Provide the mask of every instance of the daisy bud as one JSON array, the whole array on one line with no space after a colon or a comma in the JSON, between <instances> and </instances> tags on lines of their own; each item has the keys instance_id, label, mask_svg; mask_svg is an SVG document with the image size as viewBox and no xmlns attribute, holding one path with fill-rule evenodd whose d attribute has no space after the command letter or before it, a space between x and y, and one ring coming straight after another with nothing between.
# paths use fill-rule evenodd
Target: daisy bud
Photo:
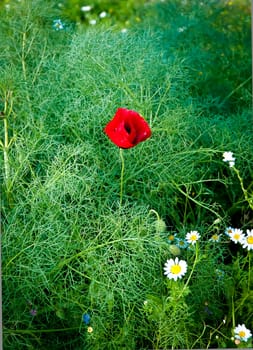
<instances>
[{"instance_id":1,"label":"daisy bud","mask_svg":"<svg viewBox=\"0 0 253 350\"><path fill-rule=\"evenodd\" d=\"M155 224L156 226L156 231L160 233L161 231L161 233L166 231L166 222L165 224L164 220L160 219L158 219Z\"/></svg>"},{"instance_id":2,"label":"daisy bud","mask_svg":"<svg viewBox=\"0 0 253 350\"><path fill-rule=\"evenodd\" d=\"M179 247L175 245L171 244L169 247L169 251L174 255L176 256L181 254L181 251Z\"/></svg>"}]
</instances>

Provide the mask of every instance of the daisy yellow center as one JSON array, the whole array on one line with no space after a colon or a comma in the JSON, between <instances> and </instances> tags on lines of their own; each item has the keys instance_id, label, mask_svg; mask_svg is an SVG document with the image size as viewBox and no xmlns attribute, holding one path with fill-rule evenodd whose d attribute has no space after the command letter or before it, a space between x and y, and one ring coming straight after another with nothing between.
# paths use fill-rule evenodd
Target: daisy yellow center
<instances>
[{"instance_id":1,"label":"daisy yellow center","mask_svg":"<svg viewBox=\"0 0 253 350\"><path fill-rule=\"evenodd\" d=\"M174 239L174 235L171 235L167 238L171 241L175 240Z\"/></svg>"},{"instance_id":2,"label":"daisy yellow center","mask_svg":"<svg viewBox=\"0 0 253 350\"><path fill-rule=\"evenodd\" d=\"M171 273L176 274L176 275L180 273L181 269L182 268L178 265L173 265L171 268Z\"/></svg>"},{"instance_id":3,"label":"daisy yellow center","mask_svg":"<svg viewBox=\"0 0 253 350\"><path fill-rule=\"evenodd\" d=\"M233 238L237 240L241 239L240 238L240 234L236 233L237 234L234 234Z\"/></svg>"},{"instance_id":4,"label":"daisy yellow center","mask_svg":"<svg viewBox=\"0 0 253 350\"><path fill-rule=\"evenodd\" d=\"M218 238L219 238L217 234L214 234L212 237L213 240L218 240Z\"/></svg>"},{"instance_id":5,"label":"daisy yellow center","mask_svg":"<svg viewBox=\"0 0 253 350\"><path fill-rule=\"evenodd\" d=\"M253 236L249 236L248 238L247 236L247 240L248 244L253 244Z\"/></svg>"},{"instance_id":6,"label":"daisy yellow center","mask_svg":"<svg viewBox=\"0 0 253 350\"><path fill-rule=\"evenodd\" d=\"M197 240L197 236L196 235L192 235L190 239L193 241L196 241Z\"/></svg>"},{"instance_id":7,"label":"daisy yellow center","mask_svg":"<svg viewBox=\"0 0 253 350\"><path fill-rule=\"evenodd\" d=\"M241 330L238 334L239 336L243 338L243 337L247 336L246 335L245 331Z\"/></svg>"}]
</instances>

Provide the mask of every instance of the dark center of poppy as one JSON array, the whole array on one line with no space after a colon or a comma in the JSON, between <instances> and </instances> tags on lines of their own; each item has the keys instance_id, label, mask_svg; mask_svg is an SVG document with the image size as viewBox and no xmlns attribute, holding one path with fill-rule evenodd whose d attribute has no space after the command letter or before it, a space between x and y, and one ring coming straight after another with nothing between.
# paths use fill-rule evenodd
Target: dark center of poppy
<instances>
[{"instance_id":1,"label":"dark center of poppy","mask_svg":"<svg viewBox=\"0 0 253 350\"><path fill-rule=\"evenodd\" d=\"M131 132L131 128L129 124L127 122L126 124L125 122L124 127L128 134L132 133Z\"/></svg>"}]
</instances>

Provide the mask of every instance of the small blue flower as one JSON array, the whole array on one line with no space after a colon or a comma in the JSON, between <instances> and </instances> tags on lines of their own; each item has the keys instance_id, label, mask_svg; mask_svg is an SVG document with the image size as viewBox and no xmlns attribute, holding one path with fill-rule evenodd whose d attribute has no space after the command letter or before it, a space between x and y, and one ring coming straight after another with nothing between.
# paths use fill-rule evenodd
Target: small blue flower
<instances>
[{"instance_id":1,"label":"small blue flower","mask_svg":"<svg viewBox=\"0 0 253 350\"><path fill-rule=\"evenodd\" d=\"M53 21L53 28L57 31L62 30L64 29L64 25L60 19L57 19Z\"/></svg>"},{"instance_id":2,"label":"small blue flower","mask_svg":"<svg viewBox=\"0 0 253 350\"><path fill-rule=\"evenodd\" d=\"M215 272L218 279L223 279L225 275L225 272L224 271L220 269L216 269Z\"/></svg>"},{"instance_id":3,"label":"small blue flower","mask_svg":"<svg viewBox=\"0 0 253 350\"><path fill-rule=\"evenodd\" d=\"M37 314L37 310L35 309L31 309L30 312L31 317L32 316L36 316Z\"/></svg>"},{"instance_id":4,"label":"small blue flower","mask_svg":"<svg viewBox=\"0 0 253 350\"><path fill-rule=\"evenodd\" d=\"M188 244L186 240L181 238L176 238L175 242L178 247L184 249L188 247Z\"/></svg>"},{"instance_id":5,"label":"small blue flower","mask_svg":"<svg viewBox=\"0 0 253 350\"><path fill-rule=\"evenodd\" d=\"M85 314L83 314L83 321L87 326L90 322L90 318L91 319L90 315L87 313Z\"/></svg>"},{"instance_id":6,"label":"small blue flower","mask_svg":"<svg viewBox=\"0 0 253 350\"><path fill-rule=\"evenodd\" d=\"M213 312L209 309L208 304L209 303L205 302L204 311L206 313L209 315L213 314Z\"/></svg>"}]
</instances>

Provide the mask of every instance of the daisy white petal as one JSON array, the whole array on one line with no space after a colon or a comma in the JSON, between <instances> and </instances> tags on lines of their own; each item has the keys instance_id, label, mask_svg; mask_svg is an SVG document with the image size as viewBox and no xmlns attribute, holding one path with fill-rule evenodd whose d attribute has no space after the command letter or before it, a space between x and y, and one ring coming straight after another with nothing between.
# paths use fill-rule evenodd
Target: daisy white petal
<instances>
[{"instance_id":1,"label":"daisy white petal","mask_svg":"<svg viewBox=\"0 0 253 350\"><path fill-rule=\"evenodd\" d=\"M235 161L235 158L233 157L233 153L229 151L230 152L224 152L223 155L223 159L224 157L223 161L226 162Z\"/></svg>"},{"instance_id":2,"label":"daisy white petal","mask_svg":"<svg viewBox=\"0 0 253 350\"><path fill-rule=\"evenodd\" d=\"M235 338L243 341L247 341L251 336L252 338L252 334L250 330L246 328L247 327L243 324L241 325L237 325L239 326L235 327L234 331L235 335Z\"/></svg>"},{"instance_id":3,"label":"daisy white petal","mask_svg":"<svg viewBox=\"0 0 253 350\"><path fill-rule=\"evenodd\" d=\"M100 18L105 18L107 15L108 14L104 11L102 11L99 15Z\"/></svg>"},{"instance_id":4,"label":"daisy white petal","mask_svg":"<svg viewBox=\"0 0 253 350\"><path fill-rule=\"evenodd\" d=\"M230 239L235 243L242 243L244 240L245 236L242 230L236 228L231 231L233 232L229 234Z\"/></svg>"},{"instance_id":5,"label":"daisy white petal","mask_svg":"<svg viewBox=\"0 0 253 350\"><path fill-rule=\"evenodd\" d=\"M247 248L249 250L253 250L253 229L249 230L247 230L247 234L242 241L242 244L243 248Z\"/></svg>"},{"instance_id":6,"label":"daisy white petal","mask_svg":"<svg viewBox=\"0 0 253 350\"><path fill-rule=\"evenodd\" d=\"M91 19L90 21L89 19L89 24L92 25L96 25L97 22L96 19Z\"/></svg>"},{"instance_id":7,"label":"daisy white petal","mask_svg":"<svg viewBox=\"0 0 253 350\"><path fill-rule=\"evenodd\" d=\"M177 279L181 279L185 274L187 270L187 265L186 261L182 260L179 260L177 256L175 259L176 260L170 259L166 261L164 268L164 273L169 279L173 279L176 281Z\"/></svg>"},{"instance_id":8,"label":"daisy white petal","mask_svg":"<svg viewBox=\"0 0 253 350\"><path fill-rule=\"evenodd\" d=\"M196 231L190 231L190 232L186 234L186 241L191 244L195 244L200 237L200 234Z\"/></svg>"},{"instance_id":9,"label":"daisy white petal","mask_svg":"<svg viewBox=\"0 0 253 350\"><path fill-rule=\"evenodd\" d=\"M91 11L92 7L93 6L86 5L88 6L82 6L81 9L82 12L87 12Z\"/></svg>"},{"instance_id":10,"label":"daisy white petal","mask_svg":"<svg viewBox=\"0 0 253 350\"><path fill-rule=\"evenodd\" d=\"M229 236L230 236L230 233L231 235L234 229L233 228L229 226L229 228L228 226L225 230L225 234Z\"/></svg>"}]
</instances>

